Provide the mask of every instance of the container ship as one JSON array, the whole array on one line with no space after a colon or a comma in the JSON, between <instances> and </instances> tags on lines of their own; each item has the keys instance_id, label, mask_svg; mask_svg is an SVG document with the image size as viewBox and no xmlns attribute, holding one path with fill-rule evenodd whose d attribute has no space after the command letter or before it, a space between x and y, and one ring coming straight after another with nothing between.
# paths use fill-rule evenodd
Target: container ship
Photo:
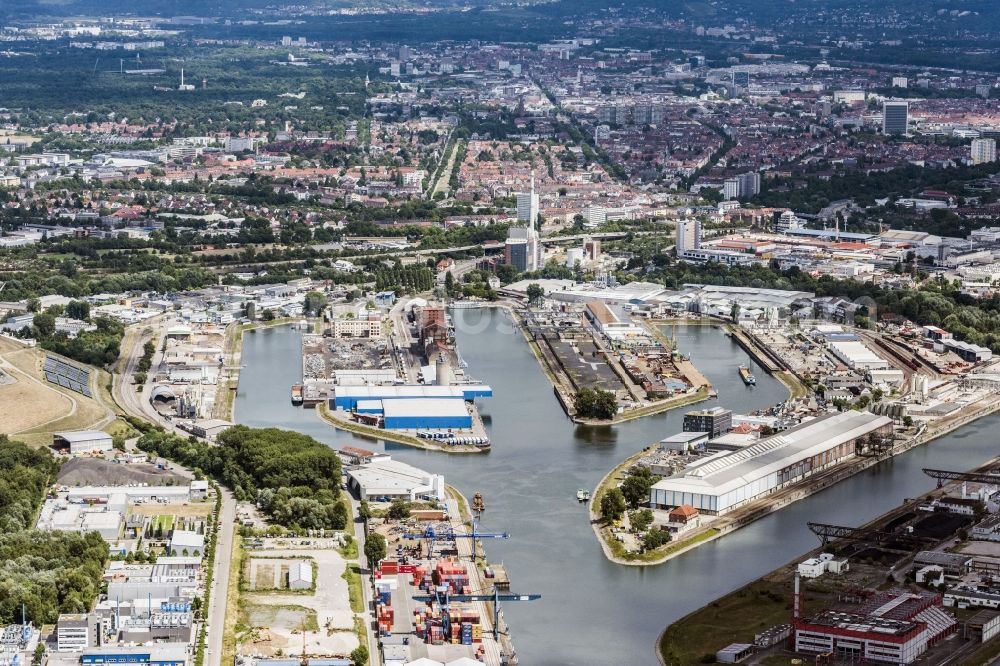
<instances>
[{"instance_id":1,"label":"container ship","mask_svg":"<svg viewBox=\"0 0 1000 666\"><path fill-rule=\"evenodd\" d=\"M756 386L756 379L747 366L741 365L739 368L739 373L741 378L745 385L750 386Z\"/></svg>"}]
</instances>

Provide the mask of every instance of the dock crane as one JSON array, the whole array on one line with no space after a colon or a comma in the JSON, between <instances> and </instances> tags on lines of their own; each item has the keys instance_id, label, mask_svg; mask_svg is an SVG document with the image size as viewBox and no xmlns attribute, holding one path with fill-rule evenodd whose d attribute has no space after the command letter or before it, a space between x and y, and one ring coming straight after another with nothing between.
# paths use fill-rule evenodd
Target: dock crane
<instances>
[{"instance_id":1,"label":"dock crane","mask_svg":"<svg viewBox=\"0 0 1000 666\"><path fill-rule=\"evenodd\" d=\"M434 526L428 526L423 532L411 533L403 533L403 538L409 540L427 540L427 556L431 555L433 543L437 541L455 541L459 539L473 539L473 562L477 560L477 547L479 539L510 539L510 534L506 532L497 533L477 531L478 519L473 520L471 533L459 533L449 526L441 525L436 530Z\"/></svg>"},{"instance_id":2,"label":"dock crane","mask_svg":"<svg viewBox=\"0 0 1000 666\"><path fill-rule=\"evenodd\" d=\"M937 487L941 488L945 481L958 481L994 485L1000 485L1000 475L996 472L961 472L924 468L922 472L933 478L937 481Z\"/></svg>"},{"instance_id":3,"label":"dock crane","mask_svg":"<svg viewBox=\"0 0 1000 666\"><path fill-rule=\"evenodd\" d=\"M433 595L416 595L412 597L414 601L421 601L429 603L438 603L441 610L442 621L445 634L450 636L450 617L448 611L451 602L493 602L493 632L494 640L498 639L499 633L499 622L500 602L534 601L541 598L541 594L529 594L525 595L508 593L501 593L494 587L492 593L476 594L450 594L450 588L446 585L436 586Z\"/></svg>"}]
</instances>

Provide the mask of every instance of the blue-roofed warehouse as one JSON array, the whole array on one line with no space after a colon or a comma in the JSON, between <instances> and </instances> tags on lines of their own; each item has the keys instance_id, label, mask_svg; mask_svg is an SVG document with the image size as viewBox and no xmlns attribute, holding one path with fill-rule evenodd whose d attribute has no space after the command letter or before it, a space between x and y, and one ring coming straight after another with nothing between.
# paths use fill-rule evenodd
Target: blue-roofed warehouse
<instances>
[{"instance_id":1,"label":"blue-roofed warehouse","mask_svg":"<svg viewBox=\"0 0 1000 666\"><path fill-rule=\"evenodd\" d=\"M472 402L477 398L493 396L491 386L482 384L465 384L448 386L428 385L360 386L338 386L330 405L331 409L341 409L354 412L360 402L374 401L379 400L383 402L410 399L452 399Z\"/></svg>"}]
</instances>

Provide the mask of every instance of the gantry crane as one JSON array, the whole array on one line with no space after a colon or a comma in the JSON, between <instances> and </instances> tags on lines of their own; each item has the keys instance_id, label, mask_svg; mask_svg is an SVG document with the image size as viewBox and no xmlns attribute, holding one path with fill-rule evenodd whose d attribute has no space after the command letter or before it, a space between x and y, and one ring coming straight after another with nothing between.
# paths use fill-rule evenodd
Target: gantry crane
<instances>
[{"instance_id":1,"label":"gantry crane","mask_svg":"<svg viewBox=\"0 0 1000 666\"><path fill-rule=\"evenodd\" d=\"M996 485L1000 485L1000 474L993 472L961 472L933 469L923 468L923 472L937 481L937 487L941 488L945 481L957 481Z\"/></svg>"},{"instance_id":2,"label":"gantry crane","mask_svg":"<svg viewBox=\"0 0 1000 666\"><path fill-rule=\"evenodd\" d=\"M541 598L541 594L530 594L524 595L508 593L501 593L494 587L492 593L478 594L450 594L450 588L446 585L435 586L434 595L416 595L411 598L416 601L421 601L429 603L437 603L441 611L443 629L446 636L450 636L450 617L448 611L451 602L493 602L493 632L494 640L498 639L499 633L499 622L500 602L534 601Z\"/></svg>"},{"instance_id":3,"label":"gantry crane","mask_svg":"<svg viewBox=\"0 0 1000 666\"><path fill-rule=\"evenodd\" d=\"M415 533L406 533L402 535L405 540L427 540L427 556L431 558L433 542L438 541L455 541L459 539L472 539L473 562L477 560L478 540L487 538L496 539L510 539L510 534L506 532L499 533L483 532L478 531L478 518L472 521L472 533L465 533L455 532L450 525L440 525L436 530L434 526L428 526L423 532Z\"/></svg>"},{"instance_id":4,"label":"gantry crane","mask_svg":"<svg viewBox=\"0 0 1000 666\"><path fill-rule=\"evenodd\" d=\"M919 545L926 540L905 532L887 531L862 527L850 527L812 522L808 522L806 527L818 537L824 547L833 539L839 539L849 541L868 541L881 545L887 541L896 541L910 545Z\"/></svg>"}]
</instances>

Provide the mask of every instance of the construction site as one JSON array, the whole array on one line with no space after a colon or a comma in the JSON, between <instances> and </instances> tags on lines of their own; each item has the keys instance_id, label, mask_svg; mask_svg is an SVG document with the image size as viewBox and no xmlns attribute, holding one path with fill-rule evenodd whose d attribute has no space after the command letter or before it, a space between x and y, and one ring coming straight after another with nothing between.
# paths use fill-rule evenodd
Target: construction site
<instances>
[{"instance_id":1,"label":"construction site","mask_svg":"<svg viewBox=\"0 0 1000 666\"><path fill-rule=\"evenodd\" d=\"M939 481L937 490L909 501L865 526L807 523L820 542L818 549L672 624L660 639L661 656L669 663L707 662L709 654L718 662L758 664L796 663L837 664L864 662L902 664L989 663L1000 651L1000 586L1000 518L997 511L1000 463L996 461L970 473L926 468L923 473ZM707 630L724 622L733 630L724 634ZM752 617L744 616L749 604L755 609Z\"/></svg>"}]
</instances>

